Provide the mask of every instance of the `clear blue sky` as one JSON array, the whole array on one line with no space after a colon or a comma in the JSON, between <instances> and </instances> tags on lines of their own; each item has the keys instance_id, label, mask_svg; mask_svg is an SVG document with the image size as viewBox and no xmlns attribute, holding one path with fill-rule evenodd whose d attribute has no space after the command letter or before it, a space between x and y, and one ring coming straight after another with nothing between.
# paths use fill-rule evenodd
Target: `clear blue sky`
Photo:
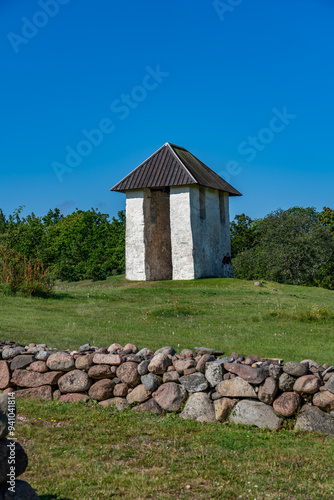
<instances>
[{"instance_id":1,"label":"clear blue sky","mask_svg":"<svg viewBox=\"0 0 334 500\"><path fill-rule=\"evenodd\" d=\"M0 0L0 51L2 75L0 82L1 110L1 191L0 206L7 215L20 205L25 205L25 213L45 214L49 208L59 207L65 215L78 208L85 210L94 207L112 215L125 207L125 195L108 191L111 187L167 141L184 146L227 180L245 196L241 198L231 198L230 216L244 212L254 218L263 216L279 207L302 206L333 206L334 170L333 166L334 66L334 1L330 0L231 0L217 2L202 0L137 1L92 0ZM78 148L81 155L74 157L66 154ZM89 132L99 127L104 130L90 137Z\"/></svg>"}]
</instances>

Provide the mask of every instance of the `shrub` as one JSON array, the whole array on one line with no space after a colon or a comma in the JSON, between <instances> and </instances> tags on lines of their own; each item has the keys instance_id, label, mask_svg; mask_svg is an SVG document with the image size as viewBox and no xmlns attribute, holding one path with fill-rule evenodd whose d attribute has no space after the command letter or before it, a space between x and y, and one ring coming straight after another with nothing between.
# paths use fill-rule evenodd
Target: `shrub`
<instances>
[{"instance_id":1,"label":"shrub","mask_svg":"<svg viewBox=\"0 0 334 500\"><path fill-rule=\"evenodd\" d=\"M50 294L52 287L52 282L51 278L48 274L48 270L44 268L43 264L39 262L39 260L32 264L29 263L26 258L14 250L8 250L2 249L0 253L0 291L4 294L12 294L21 293L27 296L39 296L45 297Z\"/></svg>"},{"instance_id":2,"label":"shrub","mask_svg":"<svg viewBox=\"0 0 334 500\"><path fill-rule=\"evenodd\" d=\"M294 207L285 211L278 210L267 215L257 227L256 246L237 255L233 262L234 274L237 278L252 279L265 279L290 284L325 284L330 287L330 280L327 276L332 276L334 253L334 239L329 227L319 222L317 212L312 208Z\"/></svg>"}]
</instances>

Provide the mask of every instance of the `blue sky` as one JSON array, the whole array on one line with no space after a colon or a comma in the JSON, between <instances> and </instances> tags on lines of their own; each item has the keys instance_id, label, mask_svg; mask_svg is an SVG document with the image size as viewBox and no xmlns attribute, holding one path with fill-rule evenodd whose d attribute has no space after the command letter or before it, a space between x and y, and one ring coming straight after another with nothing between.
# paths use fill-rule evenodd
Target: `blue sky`
<instances>
[{"instance_id":1,"label":"blue sky","mask_svg":"<svg viewBox=\"0 0 334 500\"><path fill-rule=\"evenodd\" d=\"M254 218L263 216L275 209L293 206L333 206L334 170L333 166L334 66L333 62L334 36L334 2L330 0L231 0L222 1L186 0L153 1L67 0L2 0L0 4L0 54L2 65L0 88L2 123L1 139L0 206L7 215L21 205L25 205L25 213L45 214L49 208L59 207L65 215L78 208L85 210L93 207L112 215L125 207L125 195L108 192L111 187L167 141L184 146L243 193L243 198L231 198L230 216L244 212Z\"/></svg>"}]
</instances>

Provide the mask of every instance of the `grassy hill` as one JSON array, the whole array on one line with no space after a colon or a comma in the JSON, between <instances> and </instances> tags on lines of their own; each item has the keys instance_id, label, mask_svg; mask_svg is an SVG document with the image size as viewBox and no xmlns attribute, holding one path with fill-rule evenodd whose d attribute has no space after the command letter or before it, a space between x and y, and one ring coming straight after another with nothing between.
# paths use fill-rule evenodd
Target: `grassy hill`
<instances>
[{"instance_id":1,"label":"grassy hill","mask_svg":"<svg viewBox=\"0 0 334 500\"><path fill-rule=\"evenodd\" d=\"M182 420L172 413L161 417L150 414L139 414L130 410L120 413L115 410L105 409L95 403L64 403L19 399L16 438L24 445L29 457L29 467L23 476L37 490L41 500L101 500L124 498L135 500L148 499L187 499L326 500L334 498L334 437L293 431L288 424L278 433L230 424L205 424ZM87 342L97 346L133 342L140 348L173 345L177 350L202 345L224 350L228 355L233 351L298 361L310 357L319 362L334 364L334 311L333 292L322 289L264 283L264 287L255 287L253 283L231 279L211 279L183 282L134 283L125 281L123 277L115 277L103 282L58 283L54 298L47 300L0 296L0 338L14 340L21 343L40 342L59 348L76 348Z\"/></svg>"},{"instance_id":2,"label":"grassy hill","mask_svg":"<svg viewBox=\"0 0 334 500\"><path fill-rule=\"evenodd\" d=\"M51 347L74 349L87 342L100 347L115 342L123 343L132 342L140 347L158 348L165 345L173 345L177 351L201 345L223 350L228 354L234 351L245 354L256 354L269 357L279 357L299 361L309 357L320 363L333 362L334 342L334 293L324 289L283 285L265 282L263 287L256 287L252 282L233 279L208 279L180 282L128 282L122 277L113 277L104 282L57 283L55 299L46 299L11 297L0 297L0 338L14 340L21 343L46 343Z\"/></svg>"}]
</instances>

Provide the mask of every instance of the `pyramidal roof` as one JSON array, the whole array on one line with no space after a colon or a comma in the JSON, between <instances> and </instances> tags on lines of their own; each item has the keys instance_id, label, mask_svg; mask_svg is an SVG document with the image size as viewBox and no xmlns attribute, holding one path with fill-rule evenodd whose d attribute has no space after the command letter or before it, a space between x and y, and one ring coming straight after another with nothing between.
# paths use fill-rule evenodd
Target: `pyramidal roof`
<instances>
[{"instance_id":1,"label":"pyramidal roof","mask_svg":"<svg viewBox=\"0 0 334 500\"><path fill-rule=\"evenodd\" d=\"M130 190L148 188L160 188L173 186L190 185L196 184L218 190L228 192L230 196L241 196L241 194L223 179L186 149L167 142L158 150L134 170L112 188L111 191L116 191L123 192Z\"/></svg>"}]
</instances>

